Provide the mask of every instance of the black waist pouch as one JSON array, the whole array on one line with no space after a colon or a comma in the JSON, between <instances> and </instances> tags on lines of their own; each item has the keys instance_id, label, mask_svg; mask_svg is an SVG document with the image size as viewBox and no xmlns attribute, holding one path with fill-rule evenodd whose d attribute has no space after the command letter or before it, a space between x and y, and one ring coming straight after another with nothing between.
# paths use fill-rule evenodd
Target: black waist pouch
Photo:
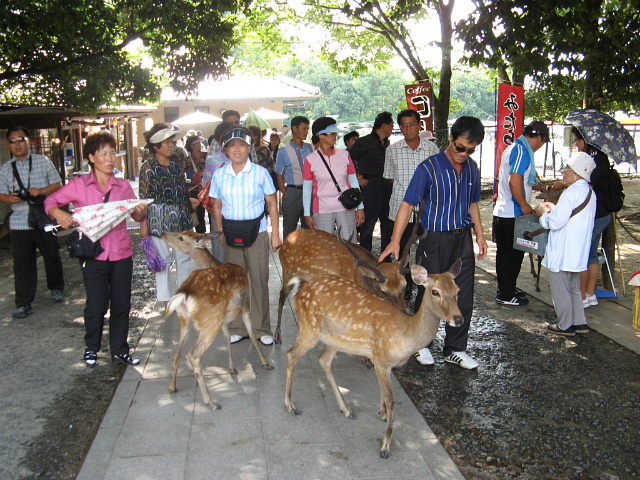
<instances>
[{"instance_id":1,"label":"black waist pouch","mask_svg":"<svg viewBox=\"0 0 640 480\"><path fill-rule=\"evenodd\" d=\"M261 221L264 216L264 213L257 218L248 220L230 220L223 218L222 223L222 230L226 240L227 245L234 247L250 247L255 241L258 235Z\"/></svg>"}]
</instances>

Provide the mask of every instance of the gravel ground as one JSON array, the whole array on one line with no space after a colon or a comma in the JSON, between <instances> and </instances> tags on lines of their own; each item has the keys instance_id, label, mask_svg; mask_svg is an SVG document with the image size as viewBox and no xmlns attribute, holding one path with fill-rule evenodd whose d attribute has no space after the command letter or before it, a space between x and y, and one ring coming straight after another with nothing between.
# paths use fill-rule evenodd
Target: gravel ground
<instances>
[{"instance_id":1,"label":"gravel ground","mask_svg":"<svg viewBox=\"0 0 640 480\"><path fill-rule=\"evenodd\" d=\"M468 479L640 479L640 415L640 358L595 332L570 339L545 334L545 322L554 318L553 308L533 299L527 308L515 310L494 305L495 279L478 270L474 317L468 350L482 363L478 371L470 372L442 362L440 333L432 349L437 365L425 368L412 360L396 372L401 384ZM0 278L0 386L4 394L0 399L0 479L75 479L125 368L108 363L106 336L98 367L89 370L82 364L82 314L84 294L78 266L63 252L67 285L65 304L51 304L41 278L34 314L23 321L13 320L13 277ZM621 250L626 273L640 270L637 221L640 216L640 188L637 180L625 180L626 208L619 213L628 232L621 228ZM153 278L147 271L141 251L135 247L133 310L131 316L131 343L135 346L152 311L155 293ZM6 244L0 250L0 268L11 270L12 263ZM490 200L484 198L482 207L486 233L490 232ZM133 234L134 245L140 239Z\"/></svg>"}]
</instances>

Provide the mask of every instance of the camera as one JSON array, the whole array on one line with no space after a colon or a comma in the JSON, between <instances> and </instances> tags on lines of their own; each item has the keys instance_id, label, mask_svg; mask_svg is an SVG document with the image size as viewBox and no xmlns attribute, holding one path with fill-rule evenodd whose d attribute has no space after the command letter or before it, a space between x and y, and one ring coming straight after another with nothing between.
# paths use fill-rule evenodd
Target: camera
<instances>
[{"instance_id":1,"label":"camera","mask_svg":"<svg viewBox=\"0 0 640 480\"><path fill-rule=\"evenodd\" d=\"M30 199L31 197L29 190L23 188L15 191L16 194L21 200L26 201Z\"/></svg>"}]
</instances>

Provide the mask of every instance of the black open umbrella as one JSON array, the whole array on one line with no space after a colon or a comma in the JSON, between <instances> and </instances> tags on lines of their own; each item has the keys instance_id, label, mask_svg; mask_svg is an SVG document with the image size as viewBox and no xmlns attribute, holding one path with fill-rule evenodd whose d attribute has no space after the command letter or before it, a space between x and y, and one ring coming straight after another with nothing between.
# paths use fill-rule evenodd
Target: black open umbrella
<instances>
[{"instance_id":1,"label":"black open umbrella","mask_svg":"<svg viewBox=\"0 0 640 480\"><path fill-rule=\"evenodd\" d=\"M596 147L609 156L609 158L617 163L628 162L635 165L637 157L634 141L631 135L620 123L610 116L595 109L582 109L569 111L566 121L576 127L582 135L587 143Z\"/></svg>"}]
</instances>

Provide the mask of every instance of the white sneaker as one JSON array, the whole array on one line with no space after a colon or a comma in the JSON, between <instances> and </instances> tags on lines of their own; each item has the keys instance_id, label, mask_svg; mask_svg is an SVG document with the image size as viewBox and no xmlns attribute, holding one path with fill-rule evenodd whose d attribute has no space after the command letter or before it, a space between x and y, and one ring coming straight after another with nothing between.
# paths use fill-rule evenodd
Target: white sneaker
<instances>
[{"instance_id":1,"label":"white sneaker","mask_svg":"<svg viewBox=\"0 0 640 480\"><path fill-rule=\"evenodd\" d=\"M265 336L261 336L260 339L261 343L266 346L272 345L274 342L274 338L270 335L263 335Z\"/></svg>"},{"instance_id":2,"label":"white sneaker","mask_svg":"<svg viewBox=\"0 0 640 480\"><path fill-rule=\"evenodd\" d=\"M583 300L583 304L584 306L584 301L587 300L589 304L589 306L596 306L598 305L598 301L596 295L591 295L587 294L585 299Z\"/></svg>"},{"instance_id":3,"label":"white sneaker","mask_svg":"<svg viewBox=\"0 0 640 480\"><path fill-rule=\"evenodd\" d=\"M417 352L415 356L417 362L423 365L432 365L435 363L429 348L425 347Z\"/></svg>"},{"instance_id":4,"label":"white sneaker","mask_svg":"<svg viewBox=\"0 0 640 480\"><path fill-rule=\"evenodd\" d=\"M230 342L231 344L236 343L242 340L243 338L242 336L238 335L230 335Z\"/></svg>"},{"instance_id":5,"label":"white sneaker","mask_svg":"<svg viewBox=\"0 0 640 480\"><path fill-rule=\"evenodd\" d=\"M477 361L476 361L463 351L458 352L454 351L449 356L445 357L445 361L451 363L456 364L463 368L471 370L476 369L479 365Z\"/></svg>"}]
</instances>

